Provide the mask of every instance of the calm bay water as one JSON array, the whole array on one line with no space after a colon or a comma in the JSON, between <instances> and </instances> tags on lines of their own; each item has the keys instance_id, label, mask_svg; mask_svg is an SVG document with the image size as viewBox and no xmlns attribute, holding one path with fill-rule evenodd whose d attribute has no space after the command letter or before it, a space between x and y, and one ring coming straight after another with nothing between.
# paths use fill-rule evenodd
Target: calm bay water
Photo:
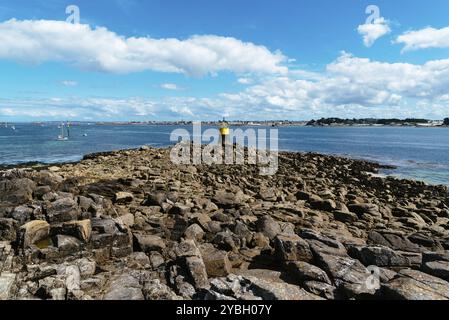
<instances>
[{"instance_id":1,"label":"calm bay water","mask_svg":"<svg viewBox=\"0 0 449 320\"><path fill-rule=\"evenodd\" d=\"M397 169L387 173L402 177L423 180L429 183L449 185L449 128L378 127L346 127L342 128L300 127L280 127L279 132L279 146L280 150L315 152L339 155L376 161L383 164L396 165ZM62 142L55 140L60 131L56 125L39 126L30 124L15 124L16 130L0 126L0 164L16 164L30 162L39 162L50 163L74 161L80 160L84 154L97 152L140 147L146 145L161 147L172 145L169 138L174 126L107 126L86 125L71 127L71 140Z\"/></svg>"}]
</instances>

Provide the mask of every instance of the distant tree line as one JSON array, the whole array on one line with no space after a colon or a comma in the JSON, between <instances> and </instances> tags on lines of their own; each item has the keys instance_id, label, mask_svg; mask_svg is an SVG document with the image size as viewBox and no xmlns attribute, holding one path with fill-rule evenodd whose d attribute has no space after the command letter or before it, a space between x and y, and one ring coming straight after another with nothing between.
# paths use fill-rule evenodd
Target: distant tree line
<instances>
[{"instance_id":1,"label":"distant tree line","mask_svg":"<svg viewBox=\"0 0 449 320\"><path fill-rule=\"evenodd\" d=\"M372 118L360 119L352 119L330 118L323 118L318 120L312 120L307 123L308 126L333 125L337 124L344 125L381 125L404 124L416 124L429 123L429 120L425 119L408 118L406 119L394 119L396 118L388 119L376 119ZM445 120L445 124L447 120L449 126L449 118Z\"/></svg>"}]
</instances>

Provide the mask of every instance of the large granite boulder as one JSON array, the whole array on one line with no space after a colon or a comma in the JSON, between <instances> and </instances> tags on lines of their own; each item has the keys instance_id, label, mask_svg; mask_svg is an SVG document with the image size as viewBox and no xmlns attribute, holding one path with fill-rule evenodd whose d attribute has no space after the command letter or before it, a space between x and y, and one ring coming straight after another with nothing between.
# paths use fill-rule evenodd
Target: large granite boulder
<instances>
[{"instance_id":1,"label":"large granite boulder","mask_svg":"<svg viewBox=\"0 0 449 320\"><path fill-rule=\"evenodd\" d=\"M423 264L422 269L424 272L434 276L438 277L447 281L449 281L449 262L447 261L433 261L431 262L427 262Z\"/></svg>"},{"instance_id":2,"label":"large granite boulder","mask_svg":"<svg viewBox=\"0 0 449 320\"><path fill-rule=\"evenodd\" d=\"M69 197L64 198L60 199L53 202L48 206L46 211L47 215L47 220L51 223L59 223L77 220L80 214L80 210L75 200Z\"/></svg>"},{"instance_id":3,"label":"large granite boulder","mask_svg":"<svg viewBox=\"0 0 449 320\"><path fill-rule=\"evenodd\" d=\"M113 278L106 291L103 298L105 300L144 300L143 287L135 277L129 274L125 273L124 274L117 276Z\"/></svg>"},{"instance_id":4,"label":"large granite boulder","mask_svg":"<svg viewBox=\"0 0 449 320\"><path fill-rule=\"evenodd\" d=\"M377 246L367 246L363 247L352 247L349 251L349 255L356 259L360 260L365 266L370 266L372 265L380 267L399 268L401 269L409 267L420 267L422 259L421 254L403 253L395 251L387 247Z\"/></svg>"},{"instance_id":5,"label":"large granite boulder","mask_svg":"<svg viewBox=\"0 0 449 320\"><path fill-rule=\"evenodd\" d=\"M281 261L300 261L311 262L313 259L313 255L309 245L305 240L296 235L290 235L280 234L275 237L274 242L275 249L276 255Z\"/></svg>"},{"instance_id":6,"label":"large granite boulder","mask_svg":"<svg viewBox=\"0 0 449 320\"><path fill-rule=\"evenodd\" d=\"M386 284L382 285L383 294L385 299L406 300L449 300L449 283L441 279L416 270L407 269L401 270L395 278Z\"/></svg>"},{"instance_id":7,"label":"large granite boulder","mask_svg":"<svg viewBox=\"0 0 449 320\"><path fill-rule=\"evenodd\" d=\"M17 235L16 234L17 227L17 223L18 222L13 219L4 218L0 218L0 241L4 240L5 241L12 241L16 240Z\"/></svg>"},{"instance_id":8,"label":"large granite boulder","mask_svg":"<svg viewBox=\"0 0 449 320\"><path fill-rule=\"evenodd\" d=\"M30 246L48 238L50 233L50 225L46 221L38 220L33 221L29 222L21 227L19 231L19 242L24 249Z\"/></svg>"},{"instance_id":9,"label":"large granite boulder","mask_svg":"<svg viewBox=\"0 0 449 320\"><path fill-rule=\"evenodd\" d=\"M13 205L21 205L27 203L33 199L33 192L36 187L36 183L28 178L17 178L9 180L10 179L0 180L0 203L4 202Z\"/></svg>"}]
</instances>

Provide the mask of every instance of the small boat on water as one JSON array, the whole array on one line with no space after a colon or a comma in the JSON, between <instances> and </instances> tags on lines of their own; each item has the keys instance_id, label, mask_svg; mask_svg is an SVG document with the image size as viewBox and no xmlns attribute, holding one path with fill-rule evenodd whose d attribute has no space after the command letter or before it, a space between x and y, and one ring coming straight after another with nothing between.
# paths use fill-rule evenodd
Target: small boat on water
<instances>
[{"instance_id":1,"label":"small boat on water","mask_svg":"<svg viewBox=\"0 0 449 320\"><path fill-rule=\"evenodd\" d=\"M59 126L61 130L61 134L58 136L57 140L60 141L68 141L69 139L69 133L66 137L65 132L65 125L63 124L60 125L62 126Z\"/></svg>"},{"instance_id":2,"label":"small boat on water","mask_svg":"<svg viewBox=\"0 0 449 320\"><path fill-rule=\"evenodd\" d=\"M6 122L2 125L4 125L4 128L11 128L14 132L16 129L17 128L13 125L9 126L8 122Z\"/></svg>"}]
</instances>

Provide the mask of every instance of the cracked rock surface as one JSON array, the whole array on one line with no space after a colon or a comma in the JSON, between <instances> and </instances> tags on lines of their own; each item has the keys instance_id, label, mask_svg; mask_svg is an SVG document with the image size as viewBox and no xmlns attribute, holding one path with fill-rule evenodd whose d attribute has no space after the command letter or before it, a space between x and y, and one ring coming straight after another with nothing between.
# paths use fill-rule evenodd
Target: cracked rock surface
<instances>
[{"instance_id":1,"label":"cracked rock surface","mask_svg":"<svg viewBox=\"0 0 449 320\"><path fill-rule=\"evenodd\" d=\"M146 148L90 155L78 163L0 171L0 299L88 300L93 299L125 300L196 299L231 300L397 299L449 299L449 191L445 186L429 186L421 182L378 177L379 164L316 154L280 153L279 170L274 176L260 176L258 166L248 165L173 165L169 159L170 150Z\"/></svg>"}]
</instances>

